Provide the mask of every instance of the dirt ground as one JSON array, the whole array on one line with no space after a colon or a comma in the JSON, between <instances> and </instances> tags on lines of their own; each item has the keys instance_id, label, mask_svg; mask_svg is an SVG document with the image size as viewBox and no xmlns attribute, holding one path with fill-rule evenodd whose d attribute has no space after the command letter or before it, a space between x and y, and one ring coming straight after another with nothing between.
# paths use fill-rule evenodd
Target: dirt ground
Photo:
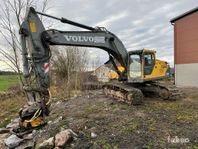
<instances>
[{"instance_id":1,"label":"dirt ground","mask_svg":"<svg viewBox=\"0 0 198 149\"><path fill-rule=\"evenodd\" d=\"M71 143L67 148L82 149L127 149L154 148L158 149L163 148L193 148L198 149L198 88L182 88L183 92L185 92L186 97L183 98L176 101L166 101L159 99L149 98L145 98L144 104L140 106L130 106L126 104L118 102L105 96L101 90L93 91L84 95L62 101L54 102L51 107L51 113L49 119L49 124L39 131L39 135L37 138L37 142L39 142L50 137L59 132L61 128L69 128L78 134L78 138ZM98 136L91 137L91 133L93 133Z\"/></svg>"}]
</instances>

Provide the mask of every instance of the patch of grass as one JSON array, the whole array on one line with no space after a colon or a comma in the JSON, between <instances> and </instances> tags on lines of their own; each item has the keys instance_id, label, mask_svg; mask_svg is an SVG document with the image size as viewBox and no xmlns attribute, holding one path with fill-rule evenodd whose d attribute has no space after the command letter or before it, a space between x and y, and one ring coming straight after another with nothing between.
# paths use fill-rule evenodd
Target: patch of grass
<instances>
[{"instance_id":1,"label":"patch of grass","mask_svg":"<svg viewBox=\"0 0 198 149\"><path fill-rule=\"evenodd\" d=\"M175 116L173 116L176 121L183 122L188 122L186 121L196 123L197 117L198 119L197 113L197 109L195 108L196 109L192 108L188 108L184 107L182 109L176 110L176 112Z\"/></svg>"},{"instance_id":2,"label":"patch of grass","mask_svg":"<svg viewBox=\"0 0 198 149\"><path fill-rule=\"evenodd\" d=\"M85 109L85 113L89 114L96 113L100 112L100 109L96 106L90 106L92 107L88 107Z\"/></svg>"},{"instance_id":3,"label":"patch of grass","mask_svg":"<svg viewBox=\"0 0 198 149\"><path fill-rule=\"evenodd\" d=\"M109 142L104 139L100 139L94 142L94 146L98 146L103 149L118 149L118 146L117 145L113 145L109 143L107 143Z\"/></svg>"},{"instance_id":4,"label":"patch of grass","mask_svg":"<svg viewBox=\"0 0 198 149\"><path fill-rule=\"evenodd\" d=\"M149 144L144 146L144 148L149 149L153 149L154 147L153 143L149 143Z\"/></svg>"},{"instance_id":5,"label":"patch of grass","mask_svg":"<svg viewBox=\"0 0 198 149\"><path fill-rule=\"evenodd\" d=\"M0 75L0 92L7 91L8 88L15 85L19 84L19 79L17 75Z\"/></svg>"},{"instance_id":6,"label":"patch of grass","mask_svg":"<svg viewBox=\"0 0 198 149\"><path fill-rule=\"evenodd\" d=\"M6 127L11 121L11 119L10 118L6 118L0 122L0 128Z\"/></svg>"},{"instance_id":7,"label":"patch of grass","mask_svg":"<svg viewBox=\"0 0 198 149\"><path fill-rule=\"evenodd\" d=\"M1 100L0 107L0 127L4 127L9 123L12 118L16 118L18 116L18 112L21 107L23 107L23 106L26 102L26 101L25 97L15 96L17 97L8 98L10 99Z\"/></svg>"},{"instance_id":8,"label":"patch of grass","mask_svg":"<svg viewBox=\"0 0 198 149\"><path fill-rule=\"evenodd\" d=\"M195 124L198 126L198 120L196 120Z\"/></svg>"},{"instance_id":9,"label":"patch of grass","mask_svg":"<svg viewBox=\"0 0 198 149\"><path fill-rule=\"evenodd\" d=\"M167 101L168 102L162 101L154 101L156 102L151 102L153 103L146 108L148 108L154 110L179 110L183 108L181 103L177 102L178 101L173 102Z\"/></svg>"},{"instance_id":10,"label":"patch of grass","mask_svg":"<svg viewBox=\"0 0 198 149\"><path fill-rule=\"evenodd\" d=\"M156 130L156 120L153 118L151 118L147 121L148 125L148 129L152 131Z\"/></svg>"},{"instance_id":11,"label":"patch of grass","mask_svg":"<svg viewBox=\"0 0 198 149\"><path fill-rule=\"evenodd\" d=\"M198 144L197 144L193 146L194 149L198 149Z\"/></svg>"},{"instance_id":12,"label":"patch of grass","mask_svg":"<svg viewBox=\"0 0 198 149\"><path fill-rule=\"evenodd\" d=\"M90 115L96 113L97 113L97 114L101 112L101 109L99 107L90 105L91 106L86 106L86 107L83 111L76 115L77 117L82 118L88 118L89 116Z\"/></svg>"},{"instance_id":13,"label":"patch of grass","mask_svg":"<svg viewBox=\"0 0 198 149\"><path fill-rule=\"evenodd\" d=\"M194 121L195 120L193 116L191 115L187 115L184 113L179 113L176 115L176 119L181 122L190 121Z\"/></svg>"},{"instance_id":14,"label":"patch of grass","mask_svg":"<svg viewBox=\"0 0 198 149\"><path fill-rule=\"evenodd\" d=\"M133 119L134 120L131 120L127 123L125 128L124 129L125 132L132 132L138 129L138 127L140 124L137 120Z\"/></svg>"},{"instance_id":15,"label":"patch of grass","mask_svg":"<svg viewBox=\"0 0 198 149\"><path fill-rule=\"evenodd\" d=\"M128 110L129 109L129 105L127 104L121 104L120 107L121 110Z\"/></svg>"}]
</instances>

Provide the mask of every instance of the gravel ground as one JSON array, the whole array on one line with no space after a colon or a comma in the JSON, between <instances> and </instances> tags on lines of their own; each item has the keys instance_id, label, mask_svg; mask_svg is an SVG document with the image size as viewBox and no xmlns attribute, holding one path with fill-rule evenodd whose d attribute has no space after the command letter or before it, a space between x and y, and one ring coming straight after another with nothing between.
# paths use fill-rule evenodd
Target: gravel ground
<instances>
[{"instance_id":1,"label":"gravel ground","mask_svg":"<svg viewBox=\"0 0 198 149\"><path fill-rule=\"evenodd\" d=\"M82 149L129 149L154 148L158 149L163 148L198 148L198 134L197 136L198 128L198 89L194 88L182 88L183 92L185 92L185 97L176 101L165 101L155 98L145 98L144 104L140 106L130 106L116 101L105 96L101 90L93 91L84 95L62 101L53 102L49 119L49 124L44 127L38 132L37 142L41 142L57 133L63 128L69 128L78 134L78 138L71 143L67 148Z\"/></svg>"}]
</instances>

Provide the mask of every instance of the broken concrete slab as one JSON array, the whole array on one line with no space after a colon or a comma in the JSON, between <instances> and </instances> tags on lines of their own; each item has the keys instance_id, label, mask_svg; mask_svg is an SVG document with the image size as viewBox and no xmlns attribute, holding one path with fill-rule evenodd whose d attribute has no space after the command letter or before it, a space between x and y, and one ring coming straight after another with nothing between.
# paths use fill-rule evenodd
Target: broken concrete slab
<instances>
[{"instance_id":1,"label":"broken concrete slab","mask_svg":"<svg viewBox=\"0 0 198 149\"><path fill-rule=\"evenodd\" d=\"M14 134L12 134L12 135L8 137L8 138L4 140L5 144L10 148L14 148L18 146L19 146L20 143L24 141L25 140L18 137Z\"/></svg>"},{"instance_id":2,"label":"broken concrete slab","mask_svg":"<svg viewBox=\"0 0 198 149\"><path fill-rule=\"evenodd\" d=\"M54 137L52 137L42 143L37 145L36 145L35 149L53 149L54 147Z\"/></svg>"},{"instance_id":3,"label":"broken concrete slab","mask_svg":"<svg viewBox=\"0 0 198 149\"><path fill-rule=\"evenodd\" d=\"M65 129L67 130L63 130L57 134L56 133L55 140L55 147L60 147L60 148L65 146L66 144L71 142L73 139L76 140L78 136L77 134L70 129Z\"/></svg>"}]
</instances>

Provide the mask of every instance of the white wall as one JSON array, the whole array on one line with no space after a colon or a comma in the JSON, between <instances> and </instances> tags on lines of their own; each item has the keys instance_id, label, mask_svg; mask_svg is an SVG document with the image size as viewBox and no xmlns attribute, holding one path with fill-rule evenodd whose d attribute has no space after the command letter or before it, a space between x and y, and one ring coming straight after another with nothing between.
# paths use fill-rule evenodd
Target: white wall
<instances>
[{"instance_id":1,"label":"white wall","mask_svg":"<svg viewBox=\"0 0 198 149\"><path fill-rule=\"evenodd\" d=\"M94 71L94 75L96 75L97 79L99 80L97 81L104 82L108 82L109 81L109 77L108 77L110 69L109 68L104 66L103 64L102 66L101 66Z\"/></svg>"},{"instance_id":2,"label":"white wall","mask_svg":"<svg viewBox=\"0 0 198 149\"><path fill-rule=\"evenodd\" d=\"M194 87L198 87L198 63L192 63L190 64L175 64L175 80L176 86Z\"/></svg>"}]
</instances>

